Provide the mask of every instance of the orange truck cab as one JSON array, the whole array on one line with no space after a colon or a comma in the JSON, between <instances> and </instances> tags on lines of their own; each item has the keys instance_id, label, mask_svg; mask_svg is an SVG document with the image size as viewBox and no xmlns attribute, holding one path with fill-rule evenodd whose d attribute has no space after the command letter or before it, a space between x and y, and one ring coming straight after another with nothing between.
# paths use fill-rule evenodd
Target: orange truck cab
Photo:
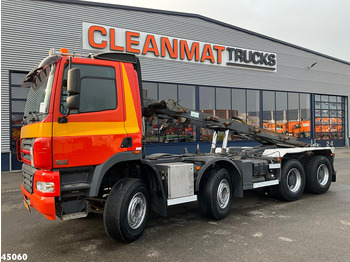
<instances>
[{"instance_id":1,"label":"orange truck cab","mask_svg":"<svg viewBox=\"0 0 350 262\"><path fill-rule=\"evenodd\" d=\"M82 57L68 56L64 53L51 54L28 74L22 85L31 87L25 110L24 120L26 125L22 127L20 140L18 144L19 152L18 156L23 162L23 176L22 191L27 208L33 207L49 219L53 220L57 217L68 219L71 214L75 216L83 216L87 214L87 206L83 196L94 197L101 195L100 191L103 178L104 170L118 163L138 160L142 158L141 140L142 136L142 112L141 95L139 82L141 74L136 71L141 69L137 57L124 54L105 53L92 57ZM74 79L70 76L75 74Z\"/></svg>"}]
</instances>

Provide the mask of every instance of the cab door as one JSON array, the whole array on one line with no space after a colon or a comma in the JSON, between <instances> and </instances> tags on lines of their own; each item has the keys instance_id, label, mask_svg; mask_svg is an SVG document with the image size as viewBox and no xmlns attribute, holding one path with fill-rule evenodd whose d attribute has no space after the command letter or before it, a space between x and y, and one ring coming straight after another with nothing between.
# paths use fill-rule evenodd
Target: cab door
<instances>
[{"instance_id":1,"label":"cab door","mask_svg":"<svg viewBox=\"0 0 350 262\"><path fill-rule=\"evenodd\" d=\"M70 114L66 117L66 121L59 121L67 112L66 105L67 95L67 75L69 67L67 63L61 66L61 83L58 83L61 88L57 88L55 95L55 104L53 124L53 168L73 167L98 165L103 163L109 158L117 153L127 151L121 146L122 142L126 135L125 126L125 110L123 100L122 86L120 74L120 63L116 62L91 59L72 58L72 64L71 68L80 68L80 80L81 84L80 97L80 105L78 110L71 110Z\"/></svg>"}]
</instances>

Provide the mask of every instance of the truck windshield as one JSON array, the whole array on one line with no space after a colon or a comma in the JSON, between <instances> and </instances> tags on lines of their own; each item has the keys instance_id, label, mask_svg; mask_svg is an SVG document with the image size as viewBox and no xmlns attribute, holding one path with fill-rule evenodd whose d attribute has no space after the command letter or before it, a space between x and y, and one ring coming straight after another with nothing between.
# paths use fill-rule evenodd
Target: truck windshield
<instances>
[{"instance_id":1,"label":"truck windshield","mask_svg":"<svg viewBox=\"0 0 350 262\"><path fill-rule=\"evenodd\" d=\"M30 89L25 107L24 114L24 123L26 124L35 122L43 120L48 114L51 94L53 81L56 67L57 57L49 57L45 59L27 75L22 84L22 87L30 87Z\"/></svg>"}]
</instances>

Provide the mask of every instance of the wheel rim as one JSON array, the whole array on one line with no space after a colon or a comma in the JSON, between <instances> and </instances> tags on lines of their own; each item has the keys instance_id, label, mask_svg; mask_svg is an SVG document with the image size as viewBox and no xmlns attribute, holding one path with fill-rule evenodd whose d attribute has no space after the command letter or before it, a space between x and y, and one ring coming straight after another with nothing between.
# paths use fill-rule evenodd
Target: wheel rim
<instances>
[{"instance_id":1,"label":"wheel rim","mask_svg":"<svg viewBox=\"0 0 350 262\"><path fill-rule=\"evenodd\" d=\"M297 168L293 168L288 172L287 177L287 185L288 187L291 192L296 192L300 189L301 185L301 176L300 172Z\"/></svg>"},{"instance_id":2,"label":"wheel rim","mask_svg":"<svg viewBox=\"0 0 350 262\"><path fill-rule=\"evenodd\" d=\"M128 223L131 228L133 229L137 229L142 223L143 222L146 215L146 211L147 205L146 198L144 194L140 192L137 192L132 198L129 204L127 216Z\"/></svg>"},{"instance_id":3,"label":"wheel rim","mask_svg":"<svg viewBox=\"0 0 350 262\"><path fill-rule=\"evenodd\" d=\"M329 172L328 168L325 164L321 164L318 168L317 173L317 179L318 181L321 186L325 186L327 183L329 179Z\"/></svg>"},{"instance_id":4,"label":"wheel rim","mask_svg":"<svg viewBox=\"0 0 350 262\"><path fill-rule=\"evenodd\" d=\"M220 208L222 209L226 208L229 202L230 198L230 191L229 182L225 179L223 179L220 183L218 187L217 196L217 201Z\"/></svg>"}]
</instances>

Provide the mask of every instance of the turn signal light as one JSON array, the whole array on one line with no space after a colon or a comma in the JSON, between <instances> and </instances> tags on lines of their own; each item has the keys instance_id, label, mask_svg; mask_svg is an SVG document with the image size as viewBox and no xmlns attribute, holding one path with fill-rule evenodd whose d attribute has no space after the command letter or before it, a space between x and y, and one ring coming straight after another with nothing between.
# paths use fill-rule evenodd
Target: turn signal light
<instances>
[{"instance_id":1,"label":"turn signal light","mask_svg":"<svg viewBox=\"0 0 350 262\"><path fill-rule=\"evenodd\" d=\"M68 54L68 49L66 48L61 48L60 51L61 53Z\"/></svg>"},{"instance_id":2,"label":"turn signal light","mask_svg":"<svg viewBox=\"0 0 350 262\"><path fill-rule=\"evenodd\" d=\"M46 170L51 169L52 165L52 157L51 138L36 138L34 141L31 154L32 158L32 166L37 168L46 169Z\"/></svg>"}]
</instances>

